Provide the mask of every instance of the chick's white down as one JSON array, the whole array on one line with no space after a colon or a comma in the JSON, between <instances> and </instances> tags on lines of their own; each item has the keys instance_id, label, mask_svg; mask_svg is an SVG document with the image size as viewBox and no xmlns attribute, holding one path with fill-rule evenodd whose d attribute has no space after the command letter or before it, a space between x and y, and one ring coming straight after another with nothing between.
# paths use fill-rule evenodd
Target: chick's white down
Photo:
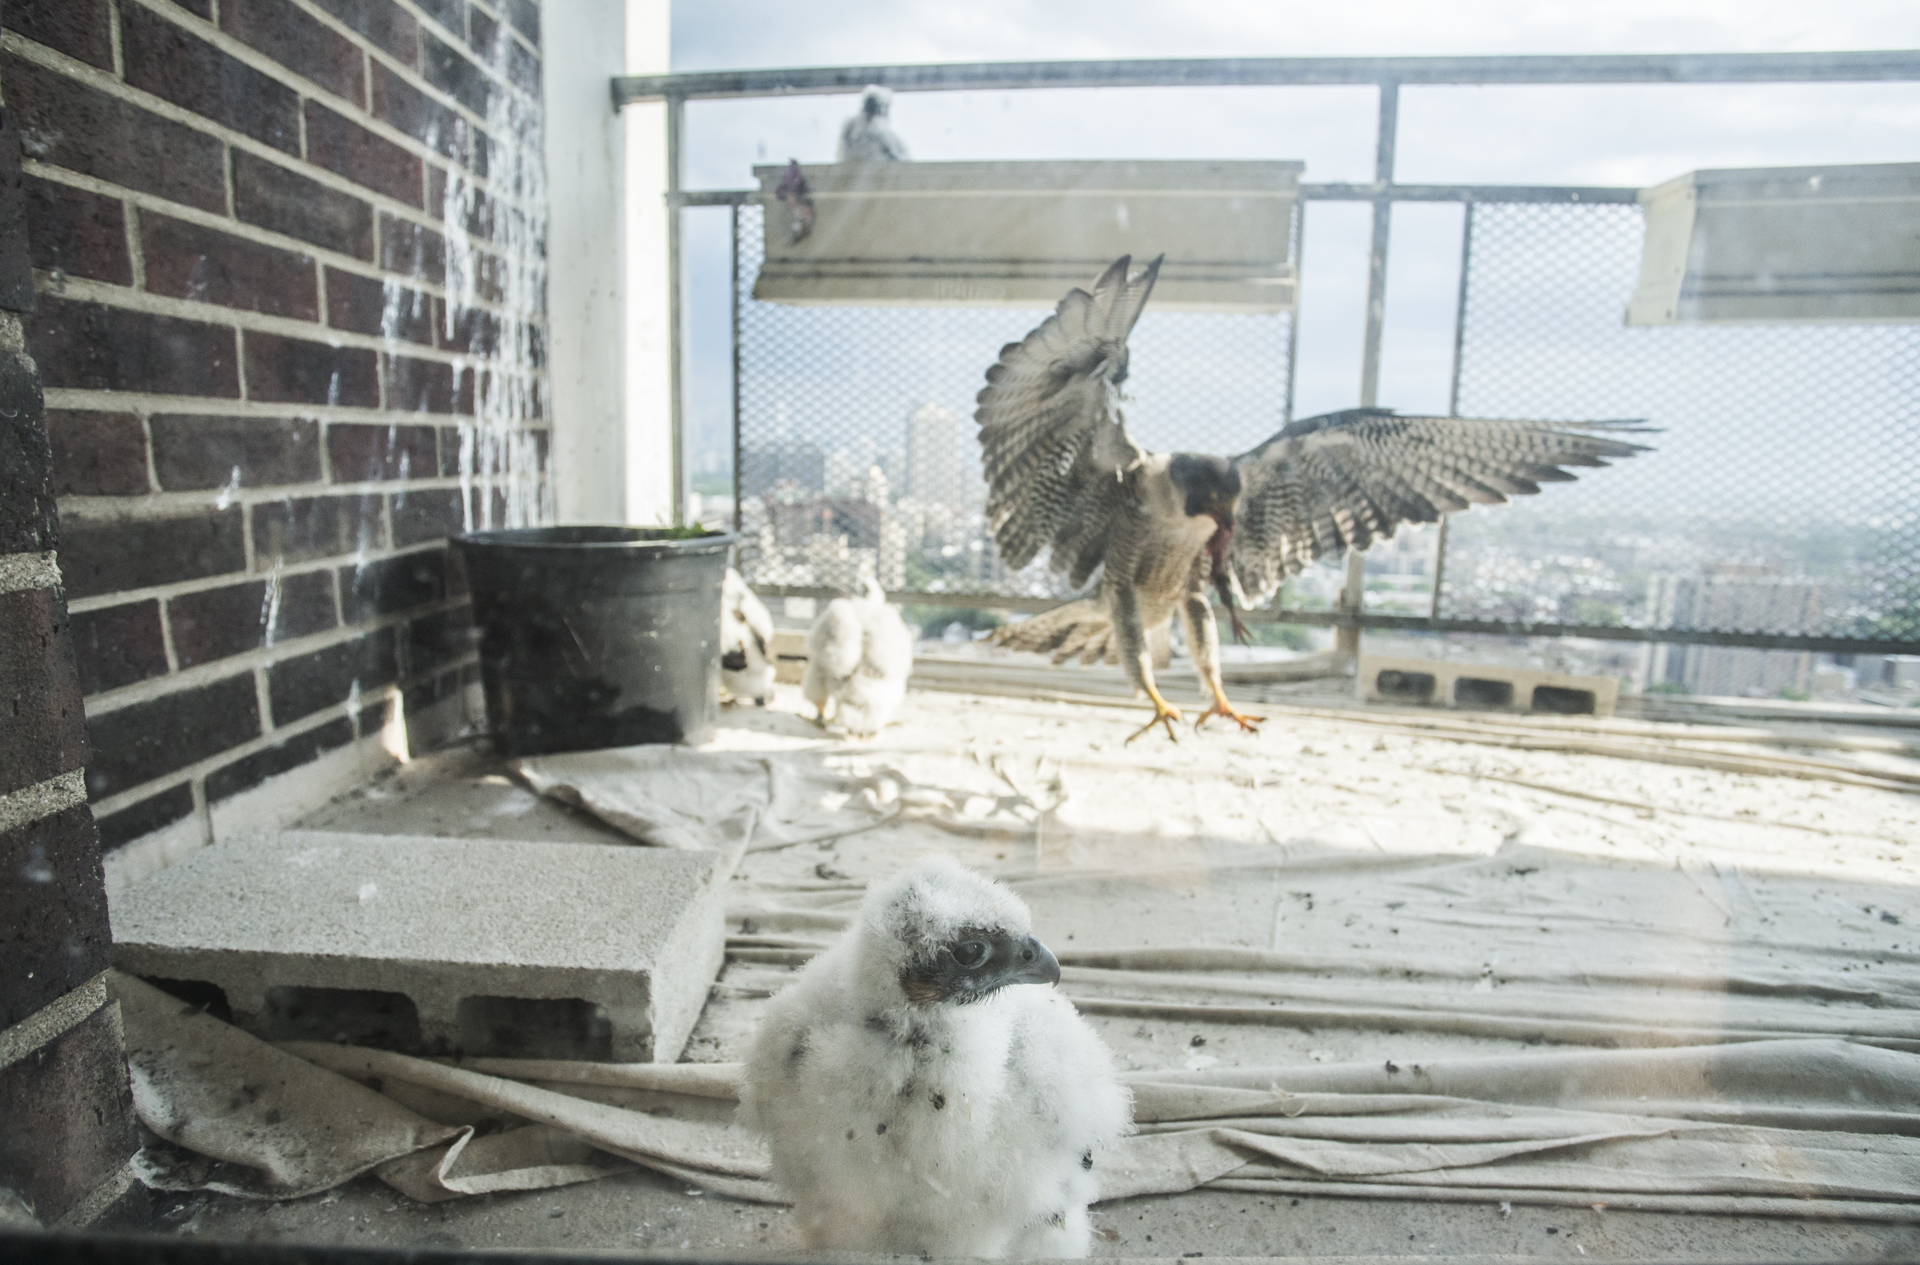
<instances>
[{"instance_id":1,"label":"chick's white down","mask_svg":"<svg viewBox=\"0 0 1920 1265\"><path fill-rule=\"evenodd\" d=\"M775 676L775 666L772 660L773 622L766 607L751 590L737 570L728 567L723 578L720 640L722 684L727 694L737 701L749 700L762 705L772 696Z\"/></svg>"},{"instance_id":2,"label":"chick's white down","mask_svg":"<svg viewBox=\"0 0 1920 1265\"><path fill-rule=\"evenodd\" d=\"M854 928L772 1001L748 1060L741 1119L768 1139L775 1179L791 1199L808 1245L827 1249L980 1256L1078 1257L1089 1248L1088 1204L1097 1196L1099 1151L1130 1129L1130 1102L1103 1044L1065 998L1045 984L1009 982L978 995L954 983L968 944L1028 945L1058 977L1051 955L1030 938L1030 913L1014 893L942 857L870 889Z\"/></svg>"},{"instance_id":3,"label":"chick's white down","mask_svg":"<svg viewBox=\"0 0 1920 1265\"><path fill-rule=\"evenodd\" d=\"M818 710L822 721L830 717L849 733L862 736L876 733L890 722L904 698L913 658L913 638L896 609L888 605L878 584L867 578L861 596L832 600L807 633L808 664L802 682L802 695Z\"/></svg>"}]
</instances>

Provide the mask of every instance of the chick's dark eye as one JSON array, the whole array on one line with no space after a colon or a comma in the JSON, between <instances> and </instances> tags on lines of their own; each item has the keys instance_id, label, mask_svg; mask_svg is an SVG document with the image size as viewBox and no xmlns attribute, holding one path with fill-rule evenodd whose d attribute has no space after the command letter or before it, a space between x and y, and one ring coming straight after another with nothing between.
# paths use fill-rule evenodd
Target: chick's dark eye
<instances>
[{"instance_id":1,"label":"chick's dark eye","mask_svg":"<svg viewBox=\"0 0 1920 1265\"><path fill-rule=\"evenodd\" d=\"M972 940L959 943L951 950L955 961L964 968L973 968L982 964L988 956L988 947L984 942Z\"/></svg>"}]
</instances>

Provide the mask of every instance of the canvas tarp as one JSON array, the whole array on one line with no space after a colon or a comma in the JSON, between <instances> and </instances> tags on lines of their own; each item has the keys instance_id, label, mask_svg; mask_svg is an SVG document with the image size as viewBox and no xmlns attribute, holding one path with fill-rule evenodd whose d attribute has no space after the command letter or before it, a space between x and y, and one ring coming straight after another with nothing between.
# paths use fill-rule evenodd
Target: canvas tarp
<instances>
[{"instance_id":1,"label":"canvas tarp","mask_svg":"<svg viewBox=\"0 0 1920 1265\"><path fill-rule=\"evenodd\" d=\"M1920 1220L1920 1056L1834 1040L1804 1039L1627 1051L1586 1051L1456 1060L1394 1070L1353 1065L1132 1074L1137 1134L1096 1158L1104 1199L1180 1191L1211 1182L1326 1193L1417 1195ZM259 1198L310 1194L369 1171L420 1200L571 1184L640 1164L725 1196L777 1203L760 1144L730 1124L739 1065L619 1065L511 1060L436 1061L339 1045L261 1042L138 980L116 975L111 986L125 1013L140 1117L174 1148L148 1148L142 1174L152 1185L206 1187ZM197 1168L183 1151L220 1162Z\"/></svg>"},{"instance_id":2,"label":"canvas tarp","mask_svg":"<svg viewBox=\"0 0 1920 1265\"><path fill-rule=\"evenodd\" d=\"M1402 1034L1439 1052L1414 1060L1239 1059L1233 1067L1192 1051L1130 1073L1140 1132L1098 1160L1104 1199L1197 1187L1920 1220L1920 955L1903 928L1919 916L1898 850L1906 806L1862 798L1851 815L1803 783L1756 822L1768 780L1687 770L1622 791L1622 760L1580 783L1578 806L1478 780L1478 773L1566 781L1561 754L1460 776L1444 739L1401 747L1394 784L1356 787L1351 770L1316 778L1184 745L1147 759L1106 746L1070 708L962 707L956 699L926 732L859 749L736 730L714 750L638 749L522 762L524 779L652 845L709 847L733 857L728 969L703 1024L749 1032L755 1005L845 926L867 881L931 850L949 850L1015 885L1065 967L1062 986L1114 1043L1129 1020L1276 1037L1283 1052L1325 1030ZM165 1140L142 1158L148 1181L276 1198L309 1193L369 1170L418 1199L569 1184L640 1164L725 1195L771 1201L760 1144L732 1126L736 1064L618 1065L488 1060L429 1061L381 1051L259 1042L137 981L119 977L141 1118ZM1299 764L1330 746L1324 731L1300 726ZM1017 743L981 735L1057 714ZM1739 780L1747 800L1705 799Z\"/></svg>"}]
</instances>

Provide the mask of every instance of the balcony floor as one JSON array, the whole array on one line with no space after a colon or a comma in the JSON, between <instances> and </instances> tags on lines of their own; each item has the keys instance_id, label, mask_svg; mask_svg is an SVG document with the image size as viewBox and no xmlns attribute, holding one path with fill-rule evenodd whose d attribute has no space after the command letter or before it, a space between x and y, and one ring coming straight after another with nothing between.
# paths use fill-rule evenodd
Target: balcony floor
<instances>
[{"instance_id":1,"label":"balcony floor","mask_svg":"<svg viewBox=\"0 0 1920 1265\"><path fill-rule=\"evenodd\" d=\"M914 768L916 779L991 795L1063 786L1067 803L1036 830L969 836L916 823L748 855L731 887L741 910L773 897L838 907L915 855L941 850L1024 887L1036 907L1036 930L1056 948L1197 945L1352 958L1356 995L1397 986L1389 972L1489 952L1473 928L1401 911L1381 898L1404 867L1510 858L1511 911L1578 975L1590 947L1577 926L1552 921L1578 890L1534 907L1525 856L1565 857L1575 876L1623 871L1667 877L1676 924L1732 927L1743 898L1781 915L1777 885L1819 881L1840 894L1830 913L1810 909L1792 928L1827 927L1827 948L1852 953L1883 930L1911 950L1897 924L1844 916L1844 903L1920 914L1911 849L1920 845L1920 797L1885 787L1920 770L1900 732L1809 721L1763 729L1514 717L1356 707L1330 682L1238 688L1236 697L1268 695L1270 719L1257 737L1214 727L1173 744L1157 734L1124 744L1145 715L1099 674L1043 677L1012 668L973 678L926 673L946 688L913 691L897 725L858 749L866 760ZM1364 1256L1844 1260L1920 1254L1920 1225L1532 1206L1200 1191L1097 1205L1095 1256ZM683 1183L638 1170L584 1185L417 1205L369 1176L310 1199L268 1204L200 1194L164 1197L171 1232L204 1238L442 1247L591 1249L698 1255L789 1254L798 1246L782 1211L688 1190ZM490 756L461 748L422 759L311 816L303 825L334 830L589 841L623 838L586 814L531 794ZM1091 1018L1124 1069L1285 1066L1521 1052L1524 1042L1463 1032L1179 1021L1100 1014ZM733 953L683 1059L716 1063L740 1059L767 996L794 968ZM798 692L784 686L772 709L728 709L716 749L843 748L802 718ZM1071 895L1078 879L1107 875L1127 898L1093 903ZM1775 760L1798 776L1757 774L1755 760ZM1660 956L1660 947L1628 944L1605 951Z\"/></svg>"}]
</instances>

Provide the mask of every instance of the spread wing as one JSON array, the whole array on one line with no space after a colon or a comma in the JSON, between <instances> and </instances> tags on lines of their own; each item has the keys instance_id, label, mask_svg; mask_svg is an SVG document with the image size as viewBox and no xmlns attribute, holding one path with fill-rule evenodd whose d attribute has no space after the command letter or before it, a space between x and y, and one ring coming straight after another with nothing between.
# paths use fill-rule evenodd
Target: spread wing
<instances>
[{"instance_id":1,"label":"spread wing","mask_svg":"<svg viewBox=\"0 0 1920 1265\"><path fill-rule=\"evenodd\" d=\"M988 489L987 516L1003 560L1014 569L1028 565L1043 547L1051 546L1053 569L1070 572L1073 585L1083 584L1103 558L1109 520L1123 503L1128 486L1125 477L1144 455L1126 434L1116 389L1127 373L1127 339L1152 289L1161 260L1130 273L1130 257L1122 256L1102 274L1091 293L1076 288L1068 293L1051 316L1019 342L1004 346L979 395L976 414Z\"/></svg>"},{"instance_id":2,"label":"spread wing","mask_svg":"<svg viewBox=\"0 0 1920 1265\"><path fill-rule=\"evenodd\" d=\"M1367 408L1333 413L1292 423L1260 446L1233 460L1243 483L1229 560L1251 603L1263 603L1283 581L1312 562L1392 536L1400 522L1434 522L1443 513L1539 492L1541 483L1574 480L1563 467L1600 467L1648 449L1613 436L1648 431L1638 421L1557 422L1399 415L1390 410Z\"/></svg>"}]
</instances>

